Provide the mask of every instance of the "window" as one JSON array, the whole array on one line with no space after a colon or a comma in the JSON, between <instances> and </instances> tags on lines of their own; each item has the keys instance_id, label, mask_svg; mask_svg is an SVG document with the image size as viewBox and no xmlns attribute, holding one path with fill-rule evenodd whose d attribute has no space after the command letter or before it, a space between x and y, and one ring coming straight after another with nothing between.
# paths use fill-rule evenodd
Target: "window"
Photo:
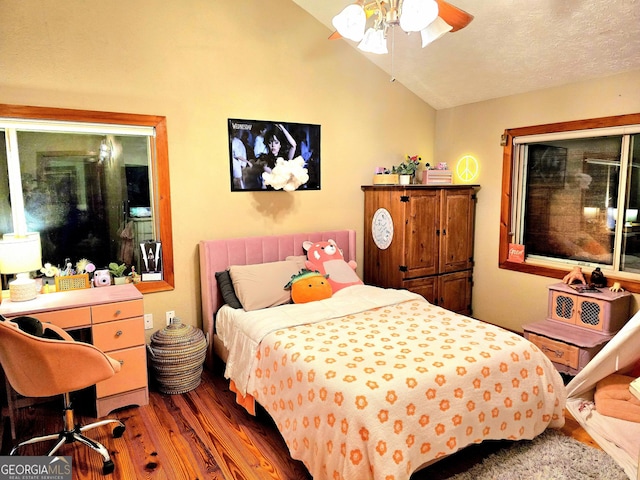
<instances>
[{"instance_id":1,"label":"window","mask_svg":"<svg viewBox=\"0 0 640 480\"><path fill-rule=\"evenodd\" d=\"M587 272L599 266L607 277L620 282L627 290L640 292L640 129L640 114L629 115L506 130L504 138L503 196L501 214L500 253L500 267L525 272L561 278L574 266L581 266ZM508 260L509 243L525 245L525 263L519 263Z\"/></svg>"},{"instance_id":2,"label":"window","mask_svg":"<svg viewBox=\"0 0 640 480\"><path fill-rule=\"evenodd\" d=\"M74 263L85 257L103 269L112 261L136 266L138 271L142 271L139 243L148 240L162 241L163 261L163 280L139 283L138 288L144 292L173 289L173 263L166 128L165 117L4 105L0 105L0 169L6 173L0 181L0 233L35 231L40 233L43 261L62 266L68 258Z\"/></svg>"}]
</instances>

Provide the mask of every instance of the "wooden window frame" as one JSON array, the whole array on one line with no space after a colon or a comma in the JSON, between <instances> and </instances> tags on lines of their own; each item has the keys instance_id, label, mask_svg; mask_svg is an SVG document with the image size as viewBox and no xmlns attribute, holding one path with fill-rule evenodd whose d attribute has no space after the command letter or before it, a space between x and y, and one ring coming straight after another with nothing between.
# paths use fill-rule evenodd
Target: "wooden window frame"
<instances>
[{"instance_id":1,"label":"wooden window frame","mask_svg":"<svg viewBox=\"0 0 640 480\"><path fill-rule=\"evenodd\" d=\"M522 136L574 131L614 127L620 127L640 124L640 113L564 122L525 127L515 128L505 130L501 140L503 147L503 168L500 219L499 268L554 278L561 279L573 268L569 264L565 267L560 266L556 267L536 265L509 261L508 256L509 245L513 240L512 216L513 210L512 196L515 159L514 138ZM637 279L624 278L613 275L607 275L609 282L619 282L622 287L628 291L640 294L640 275L636 275Z\"/></svg>"},{"instance_id":2,"label":"wooden window frame","mask_svg":"<svg viewBox=\"0 0 640 480\"><path fill-rule=\"evenodd\" d=\"M121 113L42 107L0 104L0 117L21 119L42 120L128 125L153 127L155 131L155 144L153 153L155 158L155 163L153 171L153 178L155 182L154 195L154 205L156 205L156 213L159 217L159 239L162 243L163 259L163 279L159 281L138 282L135 286L143 293L147 293L174 290L174 269L172 231L171 206L166 117L162 116Z\"/></svg>"}]
</instances>

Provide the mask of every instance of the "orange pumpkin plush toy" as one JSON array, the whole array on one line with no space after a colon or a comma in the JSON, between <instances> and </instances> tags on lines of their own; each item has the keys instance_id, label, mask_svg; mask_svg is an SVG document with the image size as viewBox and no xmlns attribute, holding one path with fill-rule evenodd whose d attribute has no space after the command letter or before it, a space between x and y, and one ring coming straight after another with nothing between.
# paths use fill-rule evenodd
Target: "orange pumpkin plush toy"
<instances>
[{"instance_id":1,"label":"orange pumpkin plush toy","mask_svg":"<svg viewBox=\"0 0 640 480\"><path fill-rule=\"evenodd\" d=\"M300 272L292 276L290 281L285 287L285 289L290 288L293 302L297 304L305 303L330 298L333 292L330 284L327 280L328 275L322 275L320 272L303 269Z\"/></svg>"}]
</instances>

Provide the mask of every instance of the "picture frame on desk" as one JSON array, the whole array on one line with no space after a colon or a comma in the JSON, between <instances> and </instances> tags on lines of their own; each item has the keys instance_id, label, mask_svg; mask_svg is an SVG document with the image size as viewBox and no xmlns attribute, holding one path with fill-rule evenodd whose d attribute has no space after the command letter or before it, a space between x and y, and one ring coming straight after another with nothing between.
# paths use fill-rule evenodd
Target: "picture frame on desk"
<instances>
[{"instance_id":1,"label":"picture frame on desk","mask_svg":"<svg viewBox=\"0 0 640 480\"><path fill-rule=\"evenodd\" d=\"M157 281L162 280L162 247L161 242L150 240L140 244L142 265L141 281Z\"/></svg>"},{"instance_id":2,"label":"picture frame on desk","mask_svg":"<svg viewBox=\"0 0 640 480\"><path fill-rule=\"evenodd\" d=\"M91 283L89 279L89 275L85 273L86 274L81 274L61 276L56 276L54 280L55 284L55 291L59 292L64 291L91 288Z\"/></svg>"}]
</instances>

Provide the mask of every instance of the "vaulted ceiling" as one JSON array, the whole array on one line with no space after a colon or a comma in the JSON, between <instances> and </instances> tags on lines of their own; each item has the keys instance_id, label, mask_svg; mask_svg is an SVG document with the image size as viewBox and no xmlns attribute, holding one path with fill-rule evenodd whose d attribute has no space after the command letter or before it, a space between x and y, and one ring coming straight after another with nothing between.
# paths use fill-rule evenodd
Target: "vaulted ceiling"
<instances>
[{"instance_id":1,"label":"vaulted ceiling","mask_svg":"<svg viewBox=\"0 0 640 480\"><path fill-rule=\"evenodd\" d=\"M604 77L627 71L640 70L640 0L449 0L452 4L474 16L474 20L464 29L448 33L422 50L419 33L408 35L398 28L393 35L395 43L393 55L374 55L357 50L355 42L343 39L336 40L318 39L329 42L348 42L358 52L366 57L434 108L441 109L595 78ZM353 0L292 0L327 27L327 38L334 30L330 20Z\"/></svg>"}]
</instances>

